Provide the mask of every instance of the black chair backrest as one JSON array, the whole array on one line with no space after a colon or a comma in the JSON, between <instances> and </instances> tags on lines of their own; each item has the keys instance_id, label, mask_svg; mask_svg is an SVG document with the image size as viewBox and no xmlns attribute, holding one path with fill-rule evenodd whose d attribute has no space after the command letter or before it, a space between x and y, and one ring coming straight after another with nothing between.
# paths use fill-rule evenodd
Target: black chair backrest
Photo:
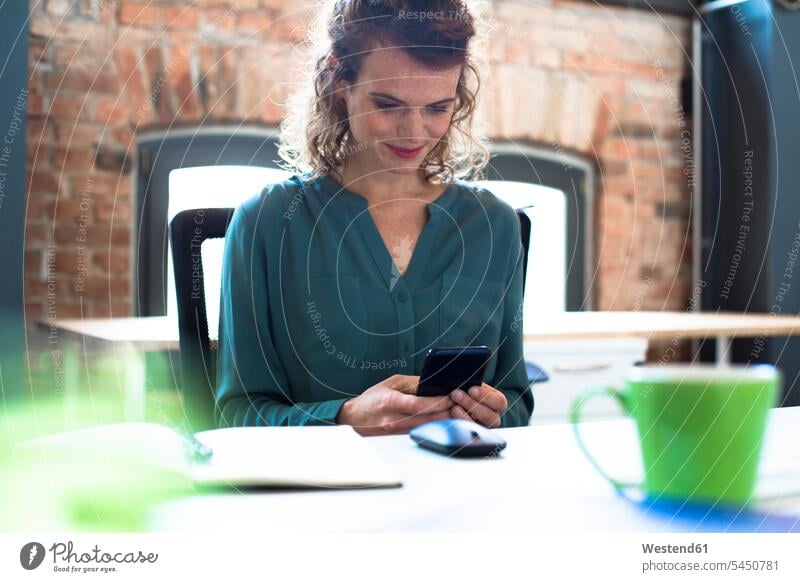
<instances>
[{"instance_id":1,"label":"black chair backrest","mask_svg":"<svg viewBox=\"0 0 800 582\"><path fill-rule=\"evenodd\" d=\"M170 222L170 235L178 311L181 371L183 398L190 430L194 432L215 427L216 343L212 344L209 334L205 287L201 248L204 241L215 238L224 238L233 214L234 208L209 208L181 211Z\"/></svg>"},{"instance_id":2,"label":"black chair backrest","mask_svg":"<svg viewBox=\"0 0 800 582\"><path fill-rule=\"evenodd\" d=\"M523 274L522 278L523 282L523 297L524 297L528 260L530 242L531 224L530 218L525 211L525 209L517 209L516 212L520 223L522 246L523 244Z\"/></svg>"},{"instance_id":3,"label":"black chair backrest","mask_svg":"<svg viewBox=\"0 0 800 582\"><path fill-rule=\"evenodd\" d=\"M207 208L181 211L170 222L170 235L178 311L181 372L184 404L189 414L187 419L193 432L215 427L216 357L216 345L211 342L209 334L201 248L203 241L213 238L224 238L233 214L234 208ZM530 217L520 208L517 212L520 223L523 248L523 289L525 284L531 225Z\"/></svg>"}]
</instances>

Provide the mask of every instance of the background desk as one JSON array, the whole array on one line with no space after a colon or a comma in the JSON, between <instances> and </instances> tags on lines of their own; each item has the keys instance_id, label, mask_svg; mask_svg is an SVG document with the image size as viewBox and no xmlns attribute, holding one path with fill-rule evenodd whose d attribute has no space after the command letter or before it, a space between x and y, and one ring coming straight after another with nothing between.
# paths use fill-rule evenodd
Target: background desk
<instances>
[{"instance_id":1,"label":"background desk","mask_svg":"<svg viewBox=\"0 0 800 582\"><path fill-rule=\"evenodd\" d=\"M788 315L748 314L722 312L718 313L633 311L629 312L566 312L540 318L536 324L536 331L525 335L525 340L600 339L635 337L652 339L717 339L718 361L726 361L729 356L730 340L735 337L788 336L800 334L800 317ZM134 343L146 349L179 350L177 321L166 317L57 320L54 324L58 329L80 336L113 343ZM49 326L51 322L43 321L42 325Z\"/></svg>"},{"instance_id":2,"label":"background desk","mask_svg":"<svg viewBox=\"0 0 800 582\"><path fill-rule=\"evenodd\" d=\"M610 384L618 383L625 369L636 362L644 360L649 340L717 338L717 357L719 364L729 361L731 339L735 337L788 336L800 333L800 316L728 313L668 312L630 312L570 312L541 317L536 323L536 332L525 335L525 358L543 368L551 378L550 382L536 386L537 409L532 423L565 422L569 404L584 387L597 383ZM56 329L78 340L81 345L106 346L113 350L126 345L142 352L164 352L170 355L162 359L170 369L170 377L180 375L178 359L174 354L179 348L177 321L166 317L106 319L76 319L39 322L43 327L53 325ZM141 391L132 385L125 388L129 420L138 420L145 405ZM593 401L586 410L587 418L605 418L619 416L620 410L613 402Z\"/></svg>"},{"instance_id":3,"label":"background desk","mask_svg":"<svg viewBox=\"0 0 800 582\"><path fill-rule=\"evenodd\" d=\"M159 506L151 512L149 527L155 531L197 530L267 532L303 531L370 532L485 532L495 530L568 530L621 532L710 531L800 531L800 496L761 503L757 514L746 514L736 517L711 515L701 518L686 511L676 516L674 509L646 509L615 494L583 457L567 424L497 430L509 443L500 458L483 460L449 458L421 449L406 435L368 438L370 442L397 471L404 484L400 489L275 491L199 495ZM626 420L583 422L581 428L592 449L614 475L635 477L642 474L633 422ZM800 407L772 410L763 466L765 471L788 466L800 467L800 456L795 445L800 437Z\"/></svg>"},{"instance_id":4,"label":"background desk","mask_svg":"<svg viewBox=\"0 0 800 582\"><path fill-rule=\"evenodd\" d=\"M705 312L657 312L642 311L620 312L595 312L566 312L537 320L537 333L524 335L526 340L589 339L600 339L638 337L650 340L693 339L717 339L717 362L729 362L731 340L738 337L789 336L800 334L800 317L789 315L747 314L728 312L709 313Z\"/></svg>"}]
</instances>

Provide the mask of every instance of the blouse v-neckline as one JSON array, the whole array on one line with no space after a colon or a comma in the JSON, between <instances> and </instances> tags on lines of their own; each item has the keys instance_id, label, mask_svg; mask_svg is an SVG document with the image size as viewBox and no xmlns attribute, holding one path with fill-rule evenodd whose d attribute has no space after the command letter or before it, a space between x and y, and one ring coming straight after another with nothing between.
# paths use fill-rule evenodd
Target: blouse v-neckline
<instances>
[{"instance_id":1,"label":"blouse v-neckline","mask_svg":"<svg viewBox=\"0 0 800 582\"><path fill-rule=\"evenodd\" d=\"M401 280L407 288L412 290L422 273L424 257L430 254L436 233L441 220L441 215L457 187L455 182L450 182L436 199L426 204L429 216L418 238L405 272L401 275L369 210L368 200L363 196L345 187L328 175L321 176L334 193L334 199L340 199L355 209L353 219L358 225L368 249L387 287L391 292Z\"/></svg>"}]
</instances>

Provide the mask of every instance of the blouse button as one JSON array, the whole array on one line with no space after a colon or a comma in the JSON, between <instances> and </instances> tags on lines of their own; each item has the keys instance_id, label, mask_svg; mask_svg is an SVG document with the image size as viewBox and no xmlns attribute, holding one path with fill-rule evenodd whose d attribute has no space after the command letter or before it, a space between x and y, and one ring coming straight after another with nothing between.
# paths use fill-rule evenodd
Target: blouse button
<instances>
[{"instance_id":1,"label":"blouse button","mask_svg":"<svg viewBox=\"0 0 800 582\"><path fill-rule=\"evenodd\" d=\"M406 292L405 291L401 291L398 293L398 297L399 301L404 302L407 300L408 296Z\"/></svg>"}]
</instances>

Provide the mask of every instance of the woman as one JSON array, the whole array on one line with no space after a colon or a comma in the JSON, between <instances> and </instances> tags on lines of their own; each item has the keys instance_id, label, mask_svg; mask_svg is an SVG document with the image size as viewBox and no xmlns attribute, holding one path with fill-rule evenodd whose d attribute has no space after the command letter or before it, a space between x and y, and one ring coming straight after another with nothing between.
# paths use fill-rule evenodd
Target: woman
<instances>
[{"instance_id":1,"label":"woman","mask_svg":"<svg viewBox=\"0 0 800 582\"><path fill-rule=\"evenodd\" d=\"M534 405L521 352L522 250L515 210L489 193L458 178L477 174L487 163L486 149L472 128L478 86L475 39L477 22L461 0L397 1L338 0L327 20L326 40L315 58L309 92L283 124L281 156L302 174L268 188L236 211L227 234L223 273L217 401L223 425L280 425L349 424L363 435L403 433L422 423L443 418L463 418L491 427L527 425ZM494 350L482 385L437 398L414 395L426 352L432 346L488 345Z\"/></svg>"}]
</instances>

